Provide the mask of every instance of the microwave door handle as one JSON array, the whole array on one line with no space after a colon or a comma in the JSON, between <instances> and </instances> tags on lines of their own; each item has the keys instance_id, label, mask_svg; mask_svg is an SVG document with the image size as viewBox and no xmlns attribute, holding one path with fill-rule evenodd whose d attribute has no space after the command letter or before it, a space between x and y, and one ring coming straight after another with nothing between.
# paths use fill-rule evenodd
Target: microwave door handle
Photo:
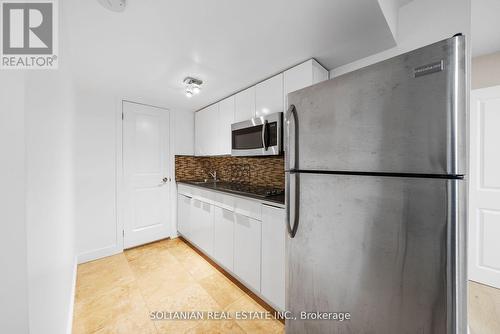
<instances>
[{"instance_id":1,"label":"microwave door handle","mask_svg":"<svg viewBox=\"0 0 500 334\"><path fill-rule=\"evenodd\" d=\"M269 146L268 144L267 133L268 122L269 121L265 120L262 126L262 134L261 132L262 145L265 151L267 151Z\"/></svg>"}]
</instances>

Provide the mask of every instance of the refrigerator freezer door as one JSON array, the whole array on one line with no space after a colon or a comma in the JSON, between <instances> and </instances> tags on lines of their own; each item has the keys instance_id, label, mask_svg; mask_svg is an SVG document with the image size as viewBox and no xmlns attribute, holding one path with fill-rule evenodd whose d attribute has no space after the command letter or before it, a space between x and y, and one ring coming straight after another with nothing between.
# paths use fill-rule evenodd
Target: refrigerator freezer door
<instances>
[{"instance_id":1,"label":"refrigerator freezer door","mask_svg":"<svg viewBox=\"0 0 500 334\"><path fill-rule=\"evenodd\" d=\"M288 94L289 105L295 105L298 118L297 125L287 112L287 121L291 129L291 137L295 135L294 127L298 125L300 157L287 156L287 160L297 158L296 168L303 170L322 170L430 174L466 174L465 151L465 44L463 36L457 36L364 68L316 85ZM293 138L288 138L285 143L291 143L293 147ZM293 161L286 164L293 166Z\"/></svg>"},{"instance_id":2,"label":"refrigerator freezer door","mask_svg":"<svg viewBox=\"0 0 500 334\"><path fill-rule=\"evenodd\" d=\"M465 333L465 300L464 235L463 202L458 198L464 181L460 180L363 176L300 174L300 217L296 237L287 239L287 307L298 319L286 322L286 334L311 333L378 334ZM350 312L351 320L345 321L323 320L303 320L300 312Z\"/></svg>"}]
</instances>

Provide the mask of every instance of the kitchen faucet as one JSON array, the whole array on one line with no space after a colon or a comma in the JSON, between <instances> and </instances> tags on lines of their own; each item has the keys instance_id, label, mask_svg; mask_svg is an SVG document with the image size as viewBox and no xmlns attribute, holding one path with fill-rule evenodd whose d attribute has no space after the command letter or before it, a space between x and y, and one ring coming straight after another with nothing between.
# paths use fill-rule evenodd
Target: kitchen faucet
<instances>
[{"instance_id":1,"label":"kitchen faucet","mask_svg":"<svg viewBox=\"0 0 500 334\"><path fill-rule=\"evenodd\" d=\"M215 170L211 172L208 172L208 174L212 177L214 182L217 181L217 171Z\"/></svg>"}]
</instances>

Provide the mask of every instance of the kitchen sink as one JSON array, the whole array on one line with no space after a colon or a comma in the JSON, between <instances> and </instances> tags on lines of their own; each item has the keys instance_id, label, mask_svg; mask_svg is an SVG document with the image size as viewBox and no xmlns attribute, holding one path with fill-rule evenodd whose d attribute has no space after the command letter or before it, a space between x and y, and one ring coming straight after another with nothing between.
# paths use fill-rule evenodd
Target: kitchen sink
<instances>
[{"instance_id":1,"label":"kitchen sink","mask_svg":"<svg viewBox=\"0 0 500 334\"><path fill-rule=\"evenodd\" d=\"M209 179L204 179L206 180L189 181L187 182L198 185L205 184L213 184L218 183L221 181L219 180L214 180L216 181Z\"/></svg>"}]
</instances>

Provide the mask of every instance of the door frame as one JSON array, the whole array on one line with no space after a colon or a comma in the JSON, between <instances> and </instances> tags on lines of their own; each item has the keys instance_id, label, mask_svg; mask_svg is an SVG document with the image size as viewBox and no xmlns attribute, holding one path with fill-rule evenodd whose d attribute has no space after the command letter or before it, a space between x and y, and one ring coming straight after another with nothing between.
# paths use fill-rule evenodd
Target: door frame
<instances>
[{"instance_id":1,"label":"door frame","mask_svg":"<svg viewBox=\"0 0 500 334\"><path fill-rule=\"evenodd\" d=\"M469 156L469 173L468 196L469 200L468 211L468 238L467 243L468 247L467 262L468 269L467 276L468 280L476 282L496 288L499 288L498 283L494 278L486 277L483 273L479 272L474 269L480 248L478 242L477 243L479 228L475 225L475 233L471 233L472 225L473 221L476 225L478 221L476 213L472 211L472 205L470 205L470 198L472 198L472 190L476 186L478 173L481 167L480 164L480 155L482 155L480 144L480 139L481 133L476 131L475 135L475 140L472 140L471 132L474 130L471 127L471 121L473 117L478 117L477 113L479 112L477 106L473 107L473 103L477 103L482 98L496 98L496 97L500 91L500 85L481 88L470 90L470 99L469 104L470 108L469 117L469 140L468 144ZM473 149L475 150L478 157L474 162L471 158ZM474 169L477 173L473 176L471 172ZM471 114L474 109L476 114ZM476 148L471 146L476 143Z\"/></svg>"},{"instance_id":2,"label":"door frame","mask_svg":"<svg viewBox=\"0 0 500 334\"><path fill-rule=\"evenodd\" d=\"M174 137L172 129L173 120L173 112L168 108L151 104L136 101L126 98L117 98L115 119L116 117L116 161L116 194L115 198L116 202L116 237L117 253L123 252L124 248L124 181L123 158L123 107L125 102L146 106L163 110L168 112L169 118L169 149L170 153L169 160L170 165L169 167L170 175L167 176L171 179L170 188L170 203L171 207L170 212L169 237L177 236L174 223L175 215L172 198L175 190L175 156L173 153L174 145L173 141Z\"/></svg>"}]
</instances>

